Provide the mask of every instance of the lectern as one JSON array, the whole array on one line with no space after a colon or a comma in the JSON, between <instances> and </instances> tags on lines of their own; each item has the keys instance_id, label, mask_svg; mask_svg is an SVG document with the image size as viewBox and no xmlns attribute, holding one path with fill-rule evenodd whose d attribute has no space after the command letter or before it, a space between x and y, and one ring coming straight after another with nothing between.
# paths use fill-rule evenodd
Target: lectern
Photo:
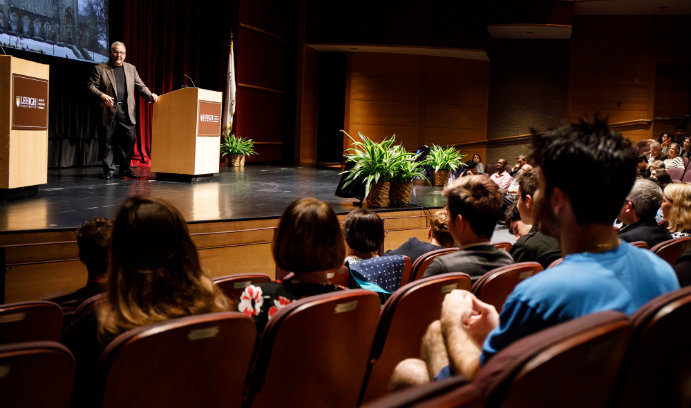
<instances>
[{"instance_id":1,"label":"lectern","mask_svg":"<svg viewBox=\"0 0 691 408\"><path fill-rule=\"evenodd\" d=\"M181 89L158 96L158 102L154 104L153 113L151 151L151 170L157 174L197 176L210 174L219 172L222 93L203 89L190 87Z\"/></svg>"},{"instance_id":2,"label":"lectern","mask_svg":"<svg viewBox=\"0 0 691 408\"><path fill-rule=\"evenodd\" d=\"M6 55L0 57L0 189L13 189L38 185L47 183L48 137L48 115L49 67L50 66Z\"/></svg>"}]
</instances>

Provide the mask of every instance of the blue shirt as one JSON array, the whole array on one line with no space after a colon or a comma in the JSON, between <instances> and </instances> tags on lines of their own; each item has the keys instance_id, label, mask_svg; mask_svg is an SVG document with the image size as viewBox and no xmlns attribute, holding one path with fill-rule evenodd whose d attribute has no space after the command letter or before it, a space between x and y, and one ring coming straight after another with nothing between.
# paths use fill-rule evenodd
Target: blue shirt
<instances>
[{"instance_id":1,"label":"blue shirt","mask_svg":"<svg viewBox=\"0 0 691 408\"><path fill-rule=\"evenodd\" d=\"M679 283L671 266L648 250L622 243L615 249L601 253L581 253L567 255L562 263L521 282L508 297L501 313L499 325L492 330L485 340L479 364L484 365L493 355L514 341L538 331L575 318L600 311L615 310L631 315L643 305L658 296L679 288Z\"/></svg>"}]
</instances>

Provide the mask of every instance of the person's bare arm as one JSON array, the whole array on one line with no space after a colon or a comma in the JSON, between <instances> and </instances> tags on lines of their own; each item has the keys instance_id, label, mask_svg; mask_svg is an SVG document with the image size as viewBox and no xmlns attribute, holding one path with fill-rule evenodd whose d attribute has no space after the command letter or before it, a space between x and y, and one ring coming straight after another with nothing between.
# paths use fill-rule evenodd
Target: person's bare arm
<instances>
[{"instance_id":1,"label":"person's bare arm","mask_svg":"<svg viewBox=\"0 0 691 408\"><path fill-rule=\"evenodd\" d=\"M441 322L450 363L454 372L465 376L471 380L479 368L479 359L484 339L487 335L498 323L498 315L494 307L480 301L470 292L458 290L454 290L446 296L442 305Z\"/></svg>"}]
</instances>

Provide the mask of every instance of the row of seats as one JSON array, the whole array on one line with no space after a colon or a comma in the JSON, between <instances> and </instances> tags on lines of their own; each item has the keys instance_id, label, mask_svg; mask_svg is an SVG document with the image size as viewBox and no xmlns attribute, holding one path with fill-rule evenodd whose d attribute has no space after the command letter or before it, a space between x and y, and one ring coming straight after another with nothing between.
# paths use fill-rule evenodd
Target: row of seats
<instances>
[{"instance_id":1,"label":"row of seats","mask_svg":"<svg viewBox=\"0 0 691 408\"><path fill-rule=\"evenodd\" d=\"M343 398L343 406L351 406L386 394L391 371L400 360L418 355L420 341L427 326L438 317L445 294L456 288L471 290L470 276L460 272L418 280L403 286L390 297L382 308L375 293L362 290L351 290L304 299L290 305L291 312L275 315L263 333L249 385L249 394L256 407L282 401L292 394L299 402L314 387L310 401L327 401L346 390L351 390L351 398ZM110 367L108 377L143 385L144 379L133 381L133 373L127 373L128 367L149 367L136 372L153 379L161 378L160 370L174 377L185 378L184 372L205 372L214 377L233 377L232 383L244 390L245 377L238 381L237 373L247 373L256 335L251 319L234 312L188 317L132 330L116 338L108 347L102 361ZM58 340L61 319L59 307L51 302L37 301L3 306L0 310L0 344L31 340ZM523 268L536 268L532 263L499 267L488 285L476 282L480 297L488 300L493 296L491 286L495 285L507 294L511 290L496 284L511 276L526 278L525 274L511 272ZM216 283L231 298L239 297L238 293L250 284L270 280L264 275L238 275L216 279ZM223 349L234 351L233 356L224 356L235 362L213 369L216 358L201 357L222 352L214 348L216 343ZM291 379L298 371L310 385L301 390L290 381L286 384L286 371ZM22 326L45 328L39 331L32 329L22 338ZM142 400L148 398L150 387L140 386ZM172 388L183 390L197 387L188 382ZM39 310L48 311L49 316L44 322L38 317ZM224 395L233 400L242 393L228 391ZM210 365L204 370L189 365L195 363ZM237 368L235 375L224 371ZM185 356L197 356L187 363ZM111 398L106 386L104 396ZM116 384L115 391L126 384ZM127 398L132 398L134 394L127 392ZM228 385L218 388L230 390ZM322 384L327 378L329 386ZM52 349L60 345L52 343Z\"/></svg>"},{"instance_id":2,"label":"row of seats","mask_svg":"<svg viewBox=\"0 0 691 408\"><path fill-rule=\"evenodd\" d=\"M366 406L370 408L389 407L490 407L509 406L532 407L689 407L691 400L691 301L691 287L685 287L652 300L628 319L624 314L614 311L601 312L569 321L518 340L499 352L480 370L471 382L460 376L423 386L412 388L380 399Z\"/></svg>"}]
</instances>

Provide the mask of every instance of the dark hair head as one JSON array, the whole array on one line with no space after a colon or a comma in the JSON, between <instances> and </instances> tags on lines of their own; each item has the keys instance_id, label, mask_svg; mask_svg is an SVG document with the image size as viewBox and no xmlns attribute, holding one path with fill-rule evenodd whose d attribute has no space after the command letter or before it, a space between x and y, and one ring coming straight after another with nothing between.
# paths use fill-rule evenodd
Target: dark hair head
<instances>
[{"instance_id":1,"label":"dark hair head","mask_svg":"<svg viewBox=\"0 0 691 408\"><path fill-rule=\"evenodd\" d=\"M103 217L97 217L83 223L77 232L77 242L79 250L79 259L86 265L90 280L105 276L108 266L108 261L113 221Z\"/></svg>"},{"instance_id":2,"label":"dark hair head","mask_svg":"<svg viewBox=\"0 0 691 408\"><path fill-rule=\"evenodd\" d=\"M530 169L532 170L522 172L518 177L518 187L520 190L521 197L524 201L527 195L534 197L535 192L538 186L537 173L535 169Z\"/></svg>"},{"instance_id":3,"label":"dark hair head","mask_svg":"<svg viewBox=\"0 0 691 408\"><path fill-rule=\"evenodd\" d=\"M342 264L345 257L345 246L339 221L332 209L326 202L310 197L304 197L291 202L284 211L279 222L273 247L273 255L277 266L287 272L293 272L297 275L303 272L319 271L332 269Z\"/></svg>"},{"instance_id":4,"label":"dark hair head","mask_svg":"<svg viewBox=\"0 0 691 408\"><path fill-rule=\"evenodd\" d=\"M480 237L491 237L497 222L502 215L501 210L503 196L497 185L486 175L474 175L458 179L444 188L443 194L447 198L450 215L455 218L460 214L464 219L468 221L474 233Z\"/></svg>"},{"instance_id":5,"label":"dark hair head","mask_svg":"<svg viewBox=\"0 0 691 408\"><path fill-rule=\"evenodd\" d=\"M521 217L518 208L518 200L514 200L505 212L504 217L505 225L509 228L511 233L514 233L511 230L511 222L521 221Z\"/></svg>"},{"instance_id":6,"label":"dark hair head","mask_svg":"<svg viewBox=\"0 0 691 408\"><path fill-rule=\"evenodd\" d=\"M358 208L349 212L344 224L344 229L346 241L350 248L360 252L373 252L378 250L383 242L384 238L384 228L383 223L379 215L366 209Z\"/></svg>"},{"instance_id":7,"label":"dark hair head","mask_svg":"<svg viewBox=\"0 0 691 408\"><path fill-rule=\"evenodd\" d=\"M545 178L545 193L548 198L556 186L569 197L577 222L581 224L598 223L612 223L619 212L626 196L630 190L636 177L637 154L631 145L630 141L608 127L605 120L596 117L591 121L581 120L549 132L540 134L533 132L534 156L537 165L541 167Z\"/></svg>"}]
</instances>

